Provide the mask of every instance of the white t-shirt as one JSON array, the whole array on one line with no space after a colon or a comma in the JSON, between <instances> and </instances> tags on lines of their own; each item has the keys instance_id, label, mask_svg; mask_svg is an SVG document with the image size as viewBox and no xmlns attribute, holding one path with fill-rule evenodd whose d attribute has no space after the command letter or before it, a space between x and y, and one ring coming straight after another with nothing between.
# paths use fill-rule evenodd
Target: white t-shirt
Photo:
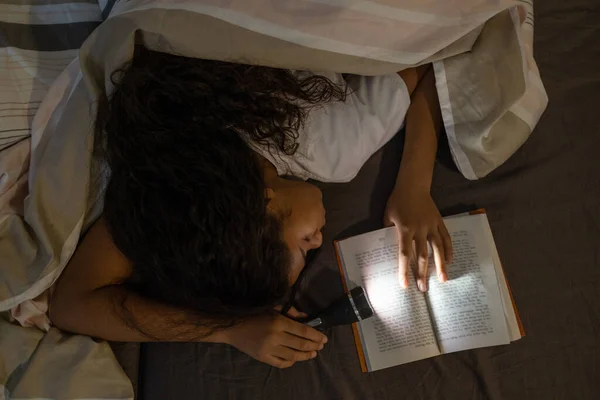
<instances>
[{"instance_id":1,"label":"white t-shirt","mask_svg":"<svg viewBox=\"0 0 600 400\"><path fill-rule=\"evenodd\" d=\"M291 157L263 147L252 146L276 167L280 176L290 175L305 179L313 179L325 182L346 182L353 179L367 160L372 155L391 139L402 127L410 102L410 98L406 85L401 77L396 73L382 76L352 76L350 88L354 90L348 95L345 102L331 102L313 110L308 115L304 129L297 140L298 146L297 150ZM345 83L341 74L329 73L318 73L341 85ZM297 76L306 76L307 72L296 72Z\"/></svg>"}]
</instances>

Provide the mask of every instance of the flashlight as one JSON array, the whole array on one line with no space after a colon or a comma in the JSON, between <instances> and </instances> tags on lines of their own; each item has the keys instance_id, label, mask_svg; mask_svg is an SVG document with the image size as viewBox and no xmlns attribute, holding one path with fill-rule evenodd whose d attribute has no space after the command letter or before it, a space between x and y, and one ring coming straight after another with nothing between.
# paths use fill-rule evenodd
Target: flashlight
<instances>
[{"instance_id":1,"label":"flashlight","mask_svg":"<svg viewBox=\"0 0 600 400\"><path fill-rule=\"evenodd\" d=\"M344 325L370 318L373 314L373 309L365 293L363 288L359 286L353 289L314 317L308 320L305 324L318 330L323 330L332 326L340 325Z\"/></svg>"}]
</instances>

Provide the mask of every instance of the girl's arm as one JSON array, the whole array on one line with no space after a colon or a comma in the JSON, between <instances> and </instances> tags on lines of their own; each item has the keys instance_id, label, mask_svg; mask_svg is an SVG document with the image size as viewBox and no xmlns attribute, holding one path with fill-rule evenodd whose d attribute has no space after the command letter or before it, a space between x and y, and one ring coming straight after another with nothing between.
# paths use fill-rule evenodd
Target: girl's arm
<instances>
[{"instance_id":1,"label":"girl's arm","mask_svg":"<svg viewBox=\"0 0 600 400\"><path fill-rule=\"evenodd\" d=\"M175 321L182 321L186 319L185 311L177 310L155 303L127 290L120 284L131 274L131 265L128 259L116 248L109 235L104 221L100 218L90 229L80 244L57 283L52 297L49 312L50 318L55 326L63 330L88 335L107 340L140 342L153 340L176 341L196 340L201 337L206 341L222 341L222 333L212 333L207 329L185 327L181 328L174 324L166 324L166 316ZM148 332L148 336L131 327L129 323L133 323L144 332Z\"/></svg>"},{"instance_id":2,"label":"girl's arm","mask_svg":"<svg viewBox=\"0 0 600 400\"><path fill-rule=\"evenodd\" d=\"M275 313L255 318L226 329L214 331L209 323L200 323L186 311L177 309L149 300L129 291L121 284L131 273L131 263L115 246L101 217L90 229L81 242L57 283L50 303L49 314L51 321L57 328L106 340L132 342L161 341L196 341L228 343L259 360L278 367L290 367L294 362L316 357L315 351L321 349L327 338L321 333L291 319Z\"/></svg>"},{"instance_id":3,"label":"girl's arm","mask_svg":"<svg viewBox=\"0 0 600 400\"><path fill-rule=\"evenodd\" d=\"M386 225L396 225L400 237L399 272L401 286L407 287L410 261L413 256L413 241L417 264L417 285L422 292L427 290L428 241L433 249L438 278L443 282L447 279L445 264L451 259L452 249L451 240L438 210L430 195L430 191L439 135L442 125L440 109L432 65L400 72L411 93L411 103L406 116L406 136L402 159L395 186L386 208L385 217Z\"/></svg>"}]
</instances>

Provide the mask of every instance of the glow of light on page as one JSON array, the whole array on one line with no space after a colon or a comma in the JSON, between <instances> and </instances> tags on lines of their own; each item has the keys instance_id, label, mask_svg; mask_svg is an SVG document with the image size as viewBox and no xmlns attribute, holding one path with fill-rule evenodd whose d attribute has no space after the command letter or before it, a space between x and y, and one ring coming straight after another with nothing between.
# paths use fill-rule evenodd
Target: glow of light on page
<instances>
[{"instance_id":1,"label":"glow of light on page","mask_svg":"<svg viewBox=\"0 0 600 400\"><path fill-rule=\"evenodd\" d=\"M369 279L365 284L365 289L366 291L375 315L382 317L392 315L397 307L397 291L402 290L398 282L396 273Z\"/></svg>"}]
</instances>

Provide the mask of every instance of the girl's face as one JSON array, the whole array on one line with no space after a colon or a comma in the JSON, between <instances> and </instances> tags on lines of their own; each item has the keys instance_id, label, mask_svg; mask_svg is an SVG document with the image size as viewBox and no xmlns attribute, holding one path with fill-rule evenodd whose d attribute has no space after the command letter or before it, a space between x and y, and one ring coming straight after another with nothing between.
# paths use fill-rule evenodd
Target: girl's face
<instances>
[{"instance_id":1,"label":"girl's face","mask_svg":"<svg viewBox=\"0 0 600 400\"><path fill-rule=\"evenodd\" d=\"M304 267L307 252L321 246L323 240L321 231L325 223L325 211L322 200L322 193L317 187L306 182L282 178L276 174L272 176L265 176L267 196L270 200L268 206L270 210L282 216L283 233L284 239L288 246L292 257L292 263L290 273L290 283L293 284Z\"/></svg>"}]
</instances>

